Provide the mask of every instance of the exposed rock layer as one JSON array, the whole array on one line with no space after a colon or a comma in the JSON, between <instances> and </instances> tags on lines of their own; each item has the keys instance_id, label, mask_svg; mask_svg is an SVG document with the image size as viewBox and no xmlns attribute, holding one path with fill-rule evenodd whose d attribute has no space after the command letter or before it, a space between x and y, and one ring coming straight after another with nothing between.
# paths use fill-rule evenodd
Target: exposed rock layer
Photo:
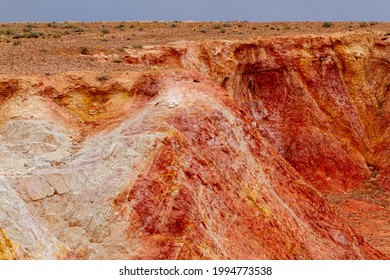
<instances>
[{"instance_id":1,"label":"exposed rock layer","mask_svg":"<svg viewBox=\"0 0 390 280\"><path fill-rule=\"evenodd\" d=\"M50 76L11 77L3 76L0 82L0 184L0 225L25 253L17 255L1 242L0 247L6 258L28 258L141 259L384 259L390 248L367 243L333 208L334 196L361 190L366 191L373 189L387 199L389 194L389 83L390 44L374 36L318 37L276 38L244 42L223 41L199 43L184 43L141 50L130 53L124 58L129 63L156 66L155 70L146 72L114 73L103 79L92 73L69 73ZM378 210L384 223L376 230L388 233L388 204Z\"/></svg>"}]
</instances>

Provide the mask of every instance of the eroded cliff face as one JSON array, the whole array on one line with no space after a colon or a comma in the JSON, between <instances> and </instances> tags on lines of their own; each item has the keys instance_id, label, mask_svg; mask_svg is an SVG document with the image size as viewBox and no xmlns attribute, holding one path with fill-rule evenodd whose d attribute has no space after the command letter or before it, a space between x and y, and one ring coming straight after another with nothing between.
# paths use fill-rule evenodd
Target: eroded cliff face
<instances>
[{"instance_id":1,"label":"eroded cliff face","mask_svg":"<svg viewBox=\"0 0 390 280\"><path fill-rule=\"evenodd\" d=\"M387 97L390 89L389 65L389 46L386 37L354 35L342 36L283 38L273 38L248 42L213 42L171 47L182 56L176 66L195 70L209 77L226 90L229 94L240 106L248 111L259 130L290 164L311 183L321 190L328 191L336 190L341 191L350 190L360 186L369 178L368 164L377 166L388 174L389 150L389 102ZM138 56L138 63L151 64L158 62L165 66L164 56L170 57L167 48L158 48ZM383 183L389 184L389 178L382 178ZM167 58L169 66L172 61Z\"/></svg>"},{"instance_id":2,"label":"eroded cliff face","mask_svg":"<svg viewBox=\"0 0 390 280\"><path fill-rule=\"evenodd\" d=\"M361 36L274 38L247 42L217 41L198 43L185 42L131 52L123 58L129 63L139 64L140 68L153 65L153 70L113 73L103 77L95 73L66 73L47 76L12 77L3 75L0 82L0 193L0 225L29 258L130 259L384 259L390 248L376 240L369 244L335 208L334 196L373 191L387 201L389 196L389 124L390 44L381 37ZM363 211L378 211L378 233L388 231L388 203Z\"/></svg>"}]
</instances>

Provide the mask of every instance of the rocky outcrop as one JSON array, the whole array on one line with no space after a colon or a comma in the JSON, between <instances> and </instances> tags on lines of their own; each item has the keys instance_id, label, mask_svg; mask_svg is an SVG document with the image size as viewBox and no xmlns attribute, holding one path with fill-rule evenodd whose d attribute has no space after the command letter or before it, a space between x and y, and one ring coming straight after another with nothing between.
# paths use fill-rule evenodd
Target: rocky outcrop
<instances>
[{"instance_id":1,"label":"rocky outcrop","mask_svg":"<svg viewBox=\"0 0 390 280\"><path fill-rule=\"evenodd\" d=\"M389 44L375 37L335 37L276 38L243 42L222 41L218 42L190 43L183 42L173 45L133 51L124 58L129 64L154 65L153 71L111 73L103 78L96 73L66 73L49 76L13 77L2 76L0 80L0 158L5 162L0 165L1 186L0 225L30 259L67 258L92 259L384 259L388 257L368 243L336 212L327 196L341 194L365 188L369 182L384 194L389 191L389 104L387 96ZM12 253L6 253L7 258L16 258Z\"/></svg>"},{"instance_id":2,"label":"rocky outcrop","mask_svg":"<svg viewBox=\"0 0 390 280\"><path fill-rule=\"evenodd\" d=\"M28 255L24 252L23 252L19 246L10 240L8 236L4 230L0 228L0 260L9 260L20 259L24 259L28 258Z\"/></svg>"}]
</instances>

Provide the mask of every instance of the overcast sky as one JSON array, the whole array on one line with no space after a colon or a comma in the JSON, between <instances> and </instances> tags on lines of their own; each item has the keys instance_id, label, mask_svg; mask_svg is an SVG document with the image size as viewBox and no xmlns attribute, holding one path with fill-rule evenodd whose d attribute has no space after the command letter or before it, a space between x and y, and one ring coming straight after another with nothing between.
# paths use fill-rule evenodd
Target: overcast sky
<instances>
[{"instance_id":1,"label":"overcast sky","mask_svg":"<svg viewBox=\"0 0 390 280\"><path fill-rule=\"evenodd\" d=\"M160 20L171 21L175 20L214 21L227 21L231 20L248 21L369 21L390 21L390 0L241 0L237 1L231 0L194 0L190 1L180 0L167 0L163 1L153 0L0 0L0 22L83 21L105 21Z\"/></svg>"}]
</instances>

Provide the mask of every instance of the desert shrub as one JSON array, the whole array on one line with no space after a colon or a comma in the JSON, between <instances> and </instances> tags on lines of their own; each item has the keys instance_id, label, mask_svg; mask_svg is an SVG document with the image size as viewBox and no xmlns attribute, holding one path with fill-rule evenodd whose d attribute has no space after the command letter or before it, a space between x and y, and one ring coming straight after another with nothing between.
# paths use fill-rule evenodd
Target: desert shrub
<instances>
[{"instance_id":1,"label":"desert shrub","mask_svg":"<svg viewBox=\"0 0 390 280\"><path fill-rule=\"evenodd\" d=\"M48 23L47 25L48 27L57 28L58 26L56 22L51 22L53 23Z\"/></svg>"},{"instance_id":2,"label":"desert shrub","mask_svg":"<svg viewBox=\"0 0 390 280\"><path fill-rule=\"evenodd\" d=\"M24 35L26 34L22 34L18 33L12 36L13 39L19 39L27 37Z\"/></svg>"},{"instance_id":3,"label":"desert shrub","mask_svg":"<svg viewBox=\"0 0 390 280\"><path fill-rule=\"evenodd\" d=\"M108 34L111 32L107 29L102 29L101 32L103 34Z\"/></svg>"},{"instance_id":4,"label":"desert shrub","mask_svg":"<svg viewBox=\"0 0 390 280\"><path fill-rule=\"evenodd\" d=\"M222 33L226 33L226 30L225 29L221 29L220 33L221 32Z\"/></svg>"},{"instance_id":5,"label":"desert shrub","mask_svg":"<svg viewBox=\"0 0 390 280\"><path fill-rule=\"evenodd\" d=\"M207 33L207 31L203 29L199 31L202 33Z\"/></svg>"},{"instance_id":6,"label":"desert shrub","mask_svg":"<svg viewBox=\"0 0 390 280\"><path fill-rule=\"evenodd\" d=\"M364 28L362 27L366 27L369 25L365 22L361 22L360 25L360 27Z\"/></svg>"},{"instance_id":7,"label":"desert shrub","mask_svg":"<svg viewBox=\"0 0 390 280\"><path fill-rule=\"evenodd\" d=\"M81 54L86 55L90 54L89 53L89 51L87 47L81 47L80 50Z\"/></svg>"},{"instance_id":8,"label":"desert shrub","mask_svg":"<svg viewBox=\"0 0 390 280\"><path fill-rule=\"evenodd\" d=\"M96 79L97 80L101 82L103 82L109 80L109 76L104 74L97 76Z\"/></svg>"},{"instance_id":9,"label":"desert shrub","mask_svg":"<svg viewBox=\"0 0 390 280\"><path fill-rule=\"evenodd\" d=\"M143 45L138 43L139 44L134 44L132 47L135 49L142 49L143 47Z\"/></svg>"},{"instance_id":10,"label":"desert shrub","mask_svg":"<svg viewBox=\"0 0 390 280\"><path fill-rule=\"evenodd\" d=\"M66 29L70 29L75 28L75 25L70 23L65 23L64 28Z\"/></svg>"},{"instance_id":11,"label":"desert shrub","mask_svg":"<svg viewBox=\"0 0 390 280\"><path fill-rule=\"evenodd\" d=\"M119 58L116 58L112 60L112 62L117 63L122 63L123 61L123 60Z\"/></svg>"},{"instance_id":12,"label":"desert shrub","mask_svg":"<svg viewBox=\"0 0 390 280\"><path fill-rule=\"evenodd\" d=\"M84 32L84 29L82 27L76 26L74 29L75 32L77 33Z\"/></svg>"},{"instance_id":13,"label":"desert shrub","mask_svg":"<svg viewBox=\"0 0 390 280\"><path fill-rule=\"evenodd\" d=\"M13 46L17 46L22 44L23 43L19 40L15 40L14 42L13 40Z\"/></svg>"},{"instance_id":14,"label":"desert shrub","mask_svg":"<svg viewBox=\"0 0 390 280\"><path fill-rule=\"evenodd\" d=\"M230 23L225 23L224 22L223 27L229 28L227 27L231 27Z\"/></svg>"},{"instance_id":15,"label":"desert shrub","mask_svg":"<svg viewBox=\"0 0 390 280\"><path fill-rule=\"evenodd\" d=\"M126 23L123 22L119 23L116 27L117 29L121 29L125 28L125 24Z\"/></svg>"},{"instance_id":16,"label":"desert shrub","mask_svg":"<svg viewBox=\"0 0 390 280\"><path fill-rule=\"evenodd\" d=\"M23 29L23 33L24 32L28 33L32 31L32 27L31 26L27 26Z\"/></svg>"},{"instance_id":17,"label":"desert shrub","mask_svg":"<svg viewBox=\"0 0 390 280\"><path fill-rule=\"evenodd\" d=\"M327 28L333 27L333 23L331 22L324 22L322 26L322 27Z\"/></svg>"},{"instance_id":18,"label":"desert shrub","mask_svg":"<svg viewBox=\"0 0 390 280\"><path fill-rule=\"evenodd\" d=\"M31 32L28 34L27 33L27 38L39 38L41 34L39 32L33 31Z\"/></svg>"},{"instance_id":19,"label":"desert shrub","mask_svg":"<svg viewBox=\"0 0 390 280\"><path fill-rule=\"evenodd\" d=\"M214 27L212 28L216 29L220 29L223 27L219 24L217 24L212 26Z\"/></svg>"},{"instance_id":20,"label":"desert shrub","mask_svg":"<svg viewBox=\"0 0 390 280\"><path fill-rule=\"evenodd\" d=\"M5 31L6 35L14 35L18 33L18 30L16 29L8 29Z\"/></svg>"}]
</instances>

